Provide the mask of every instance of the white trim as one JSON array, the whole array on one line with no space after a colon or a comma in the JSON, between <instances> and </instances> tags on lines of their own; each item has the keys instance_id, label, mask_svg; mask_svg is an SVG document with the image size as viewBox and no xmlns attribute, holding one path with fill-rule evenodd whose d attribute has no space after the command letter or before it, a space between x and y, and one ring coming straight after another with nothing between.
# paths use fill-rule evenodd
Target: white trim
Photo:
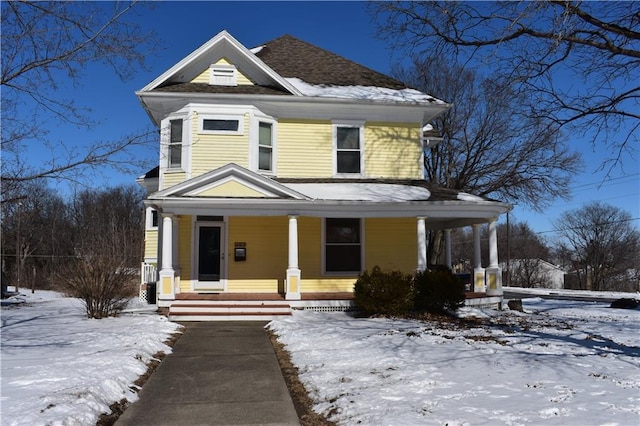
<instances>
[{"instance_id":1,"label":"white trim","mask_svg":"<svg viewBox=\"0 0 640 426\"><path fill-rule=\"evenodd\" d=\"M197 188L191 191L184 193L185 196L198 196L198 194L205 192L209 190L225 184L231 182L235 182L240 184L250 189L260 193L267 197L278 197L278 194L267 190L266 189L251 182L235 176L230 175L206 185Z\"/></svg>"},{"instance_id":2,"label":"white trim","mask_svg":"<svg viewBox=\"0 0 640 426\"><path fill-rule=\"evenodd\" d=\"M223 30L159 76L150 83L143 87L139 92L148 92L156 88L166 82L186 68L210 54L220 45L223 52L230 49L238 53L247 63L256 68L270 79L296 96L302 96L301 92L293 85L278 74L233 37L227 31Z\"/></svg>"},{"instance_id":3,"label":"white trim","mask_svg":"<svg viewBox=\"0 0 640 426\"><path fill-rule=\"evenodd\" d=\"M366 175L365 164L365 120L333 120L332 123L332 167L333 177L356 178L364 177ZM337 141L337 128L359 128L359 145L360 173L338 173L337 156L338 152Z\"/></svg>"},{"instance_id":4,"label":"white trim","mask_svg":"<svg viewBox=\"0 0 640 426\"><path fill-rule=\"evenodd\" d=\"M191 121L189 111L182 110L171 114L166 117L161 121L160 134L160 166L159 175L161 179L163 174L169 172L190 172L191 138ZM182 139L181 162L180 167L169 167L169 153L171 126L172 120L182 120Z\"/></svg>"},{"instance_id":5,"label":"white trim","mask_svg":"<svg viewBox=\"0 0 640 426\"><path fill-rule=\"evenodd\" d=\"M249 169L260 174L270 176L277 176L277 138L278 124L277 120L273 117L263 113L257 109L254 110L250 117L249 151ZM272 170L263 170L259 169L259 126L260 122L269 123L272 127Z\"/></svg>"},{"instance_id":6,"label":"white trim","mask_svg":"<svg viewBox=\"0 0 640 426\"><path fill-rule=\"evenodd\" d=\"M229 163L224 166L178 184L153 194L153 198L158 199L173 196L180 196L192 192L196 190L228 176L234 176L240 181L254 184L259 188L261 192L267 192L272 191L274 195L281 197L289 197L295 199L309 199L306 196L290 188L271 179L232 163Z\"/></svg>"},{"instance_id":7,"label":"white trim","mask_svg":"<svg viewBox=\"0 0 640 426\"><path fill-rule=\"evenodd\" d=\"M192 216L191 267L191 292L216 292L221 291L226 292L228 289L228 257L227 253L228 241L227 217L223 217L223 221L197 221L197 215ZM219 286L211 287L201 287L198 275L199 227L220 227L220 257L220 275Z\"/></svg>"},{"instance_id":8,"label":"white trim","mask_svg":"<svg viewBox=\"0 0 640 426\"><path fill-rule=\"evenodd\" d=\"M157 210L151 207L147 207L145 210L145 230L152 231L157 231L159 228L159 224L161 219L160 214ZM156 214L156 221L157 223L154 227L153 222L153 215L154 211Z\"/></svg>"},{"instance_id":9,"label":"white trim","mask_svg":"<svg viewBox=\"0 0 640 426\"><path fill-rule=\"evenodd\" d=\"M229 114L202 112L198 112L198 126L197 130L198 134L228 135L244 135L244 124L245 114ZM204 130L204 120L215 120L238 121L238 130Z\"/></svg>"},{"instance_id":10,"label":"white trim","mask_svg":"<svg viewBox=\"0 0 640 426\"><path fill-rule=\"evenodd\" d=\"M355 277L363 272L366 268L365 261L365 224L363 218L342 217L336 216L324 217L321 222L321 275L327 277ZM342 219L344 218L358 219L360 227L360 271L326 271L326 219Z\"/></svg>"},{"instance_id":11,"label":"white trim","mask_svg":"<svg viewBox=\"0 0 640 426\"><path fill-rule=\"evenodd\" d=\"M230 86L237 86L237 80L238 74L236 66L232 64L212 64L210 66L209 85Z\"/></svg>"}]
</instances>

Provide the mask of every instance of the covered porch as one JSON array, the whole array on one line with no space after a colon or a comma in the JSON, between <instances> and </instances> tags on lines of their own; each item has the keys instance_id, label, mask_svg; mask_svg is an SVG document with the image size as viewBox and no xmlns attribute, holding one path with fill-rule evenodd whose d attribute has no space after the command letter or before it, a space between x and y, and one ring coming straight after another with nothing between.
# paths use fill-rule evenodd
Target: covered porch
<instances>
[{"instance_id":1,"label":"covered porch","mask_svg":"<svg viewBox=\"0 0 640 426\"><path fill-rule=\"evenodd\" d=\"M231 309L231 302L245 302L247 310L257 302L284 309L347 310L351 305L353 284L361 272L377 265L384 269L396 269L407 272L427 270L427 231L440 229L444 235L444 264L451 269L451 229L469 226L473 227L474 253L472 279L468 300L472 303L500 302L502 294L501 275L497 253L496 220L511 207L506 204L450 190L432 187L426 181L353 179L273 179L258 175L233 164L222 171L218 170L151 195L144 203L158 212L161 218L159 225L157 303L160 308L174 309L179 305L192 309L218 304L224 309ZM481 248L480 227L483 223L489 226L489 246ZM482 249L489 250L489 265L481 265ZM206 238L216 242L208 247L201 243ZM215 268L205 270L204 265L216 264ZM208 249L213 257L202 257Z\"/></svg>"}]
</instances>

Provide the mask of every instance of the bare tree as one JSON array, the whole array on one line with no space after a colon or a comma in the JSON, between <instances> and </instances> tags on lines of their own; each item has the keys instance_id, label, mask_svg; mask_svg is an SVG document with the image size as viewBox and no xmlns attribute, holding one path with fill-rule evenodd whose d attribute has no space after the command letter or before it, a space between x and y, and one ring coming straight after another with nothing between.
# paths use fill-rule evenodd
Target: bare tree
<instances>
[{"instance_id":1,"label":"bare tree","mask_svg":"<svg viewBox=\"0 0 640 426\"><path fill-rule=\"evenodd\" d=\"M122 79L130 78L135 70L143 65L145 56L155 49L154 38L141 30L139 26L124 20L132 9L138 7L137 2L40 2L2 1L2 27L1 44L2 60L0 80L2 91L2 132L1 145L3 157L1 179L3 202L12 201L7 194L24 182L42 178L68 179L78 181L89 171L99 166L106 166L120 170L140 162L133 152L133 148L149 143L156 134L146 129L113 140L96 140L82 146L75 146L69 141L60 141L50 136L49 130L56 121L90 129L96 124L88 105L76 105L73 99L65 97L65 89L76 85L83 72L92 64L102 64L109 67ZM35 147L51 153L50 160L40 165L30 164L24 153L27 147Z\"/></svg>"},{"instance_id":2,"label":"bare tree","mask_svg":"<svg viewBox=\"0 0 640 426\"><path fill-rule=\"evenodd\" d=\"M428 180L441 186L529 206L539 211L557 198L567 198L570 181L581 165L580 154L569 150L557 126L543 118L530 117L519 113L525 103L524 97L513 91L510 86L489 78L482 78L477 72L446 61L441 58L416 58L410 68L397 68L394 73L398 78L419 89L453 103L453 107L436 118L432 123L443 139L441 143L425 152L425 171ZM432 232L430 238L430 263L434 264L441 252L442 238L440 232Z\"/></svg>"},{"instance_id":3,"label":"bare tree","mask_svg":"<svg viewBox=\"0 0 640 426\"><path fill-rule=\"evenodd\" d=\"M23 195L14 203L4 204L1 212L2 226L1 236L3 269L6 278L14 285L35 288L47 288L53 285L52 272L69 258L72 253L70 226L67 214L67 207L64 201L56 191L47 187L43 181L32 181L24 184Z\"/></svg>"},{"instance_id":4,"label":"bare tree","mask_svg":"<svg viewBox=\"0 0 640 426\"><path fill-rule=\"evenodd\" d=\"M372 7L374 17L378 19L380 36L392 41L395 48L416 54L458 59L463 64L473 63L491 71L497 79L513 83L518 93L527 95L526 113L533 117L543 117L560 126L571 126L572 131L579 131L592 138L594 144L606 144L611 155L603 160L601 167L614 167L626 155L637 155L638 129L640 125L640 88L638 76L640 64L640 7L638 2L586 2L545 0L541 1L454 2L442 1L414 2L375 2Z\"/></svg>"},{"instance_id":5,"label":"bare tree","mask_svg":"<svg viewBox=\"0 0 640 426\"><path fill-rule=\"evenodd\" d=\"M131 298L136 294L139 272L139 262L143 241L143 190L132 186L107 189L102 191L83 191L75 195L70 206L72 221L74 252L74 259L58 271L57 275L65 290L72 296L80 298L84 302L88 318L101 318L116 315L125 308Z\"/></svg>"},{"instance_id":6,"label":"bare tree","mask_svg":"<svg viewBox=\"0 0 640 426\"><path fill-rule=\"evenodd\" d=\"M582 288L593 290L621 290L618 285L629 269L636 267L640 244L640 233L632 226L632 218L630 214L614 206L598 202L594 202L581 208L564 213L555 224L556 231L562 237L558 243L559 251L570 254L572 265L578 273Z\"/></svg>"},{"instance_id":7,"label":"bare tree","mask_svg":"<svg viewBox=\"0 0 640 426\"><path fill-rule=\"evenodd\" d=\"M476 72L445 61L441 58L415 59L412 68L396 70L396 75L410 85L453 103L452 109L434 119L433 124L443 137L443 141L425 153L425 168L427 177L431 182L446 187L526 205L539 210L558 197L568 197L568 184L581 165L579 154L569 150L557 127L545 119L519 114L525 101L524 97L514 92L511 87L489 78L483 78Z\"/></svg>"}]
</instances>

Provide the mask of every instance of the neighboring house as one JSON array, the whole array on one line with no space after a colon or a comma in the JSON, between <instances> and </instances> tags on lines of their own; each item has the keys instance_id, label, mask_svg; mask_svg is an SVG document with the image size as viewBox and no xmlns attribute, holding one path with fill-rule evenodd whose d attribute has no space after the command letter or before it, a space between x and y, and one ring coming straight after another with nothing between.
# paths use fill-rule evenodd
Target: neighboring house
<instances>
[{"instance_id":1,"label":"neighboring house","mask_svg":"<svg viewBox=\"0 0 640 426\"><path fill-rule=\"evenodd\" d=\"M542 259L536 258L531 259L511 259L508 267L510 274L510 285L515 287L536 288L563 289L564 284L564 279L566 272L561 268ZM507 268L506 264L502 263L501 266L506 273Z\"/></svg>"},{"instance_id":2,"label":"neighboring house","mask_svg":"<svg viewBox=\"0 0 640 426\"><path fill-rule=\"evenodd\" d=\"M136 93L160 133L159 166L137 180L148 191L145 254L145 264L158 264L157 304L161 308L170 308L169 317L211 318L215 303L225 304L228 313L232 314L231 301L247 300L244 312L267 313L249 306L275 304L282 314L291 306L327 309L348 307L357 275L376 266L408 272L427 268L426 230L446 229L490 223L490 264L485 270L480 264L480 238L476 231L475 291L499 298L502 293L495 234L495 220L511 208L508 204L437 187L423 179L424 148L438 142L422 136L431 120L449 108L447 103L407 87L398 81L315 46L286 35L249 50L224 30Z\"/></svg>"}]
</instances>

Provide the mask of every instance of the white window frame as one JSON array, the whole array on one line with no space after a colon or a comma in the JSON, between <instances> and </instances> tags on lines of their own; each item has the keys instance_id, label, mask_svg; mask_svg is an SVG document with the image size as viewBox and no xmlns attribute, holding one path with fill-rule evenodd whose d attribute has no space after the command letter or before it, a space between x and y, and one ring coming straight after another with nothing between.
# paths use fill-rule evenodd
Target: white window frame
<instances>
[{"instance_id":1,"label":"white window frame","mask_svg":"<svg viewBox=\"0 0 640 426\"><path fill-rule=\"evenodd\" d=\"M345 276L350 277L360 275L365 269L365 227L363 218L332 217L330 218L322 218L321 229L321 270L323 276ZM361 271L327 271L326 264L326 219L358 219L360 227L360 263Z\"/></svg>"},{"instance_id":2,"label":"white window frame","mask_svg":"<svg viewBox=\"0 0 640 426\"><path fill-rule=\"evenodd\" d=\"M216 114L202 113L198 115L198 134L234 135L244 135L244 114ZM217 120L234 121L238 121L238 129L234 131L232 130L204 130L204 120Z\"/></svg>"},{"instance_id":3,"label":"white window frame","mask_svg":"<svg viewBox=\"0 0 640 426\"><path fill-rule=\"evenodd\" d=\"M159 225L161 219L160 214L158 211L151 207L147 207L146 210L145 218L146 230L158 230L158 223ZM157 219L156 223L157 222L155 226L153 224L153 215L155 211Z\"/></svg>"},{"instance_id":4,"label":"white window frame","mask_svg":"<svg viewBox=\"0 0 640 426\"><path fill-rule=\"evenodd\" d=\"M160 149L162 170L169 172L183 172L188 170L189 164L189 154L190 136L189 132L191 120L188 119L188 113L177 113L169 116L161 121L161 151ZM171 120L182 120L181 163L179 167L170 167L170 155L171 133Z\"/></svg>"},{"instance_id":5,"label":"white window frame","mask_svg":"<svg viewBox=\"0 0 640 426\"><path fill-rule=\"evenodd\" d=\"M361 120L346 120L344 121L333 121L332 126L333 152L333 175L337 177L348 177L357 178L365 176L365 142L364 138L365 134L365 122ZM337 136L338 128L358 128L359 131L360 173L338 173L338 145Z\"/></svg>"},{"instance_id":6,"label":"white window frame","mask_svg":"<svg viewBox=\"0 0 640 426\"><path fill-rule=\"evenodd\" d=\"M237 69L234 65L220 64L212 64L210 67L210 76L209 83L210 85L229 86L237 86L237 80L238 74Z\"/></svg>"},{"instance_id":7,"label":"white window frame","mask_svg":"<svg viewBox=\"0 0 640 426\"><path fill-rule=\"evenodd\" d=\"M253 112L251 119L250 140L250 158L249 165L251 170L261 174L273 176L277 175L277 120L270 116L260 113ZM259 169L259 128L261 122L271 124L272 134L272 159L271 170L265 170Z\"/></svg>"}]
</instances>

